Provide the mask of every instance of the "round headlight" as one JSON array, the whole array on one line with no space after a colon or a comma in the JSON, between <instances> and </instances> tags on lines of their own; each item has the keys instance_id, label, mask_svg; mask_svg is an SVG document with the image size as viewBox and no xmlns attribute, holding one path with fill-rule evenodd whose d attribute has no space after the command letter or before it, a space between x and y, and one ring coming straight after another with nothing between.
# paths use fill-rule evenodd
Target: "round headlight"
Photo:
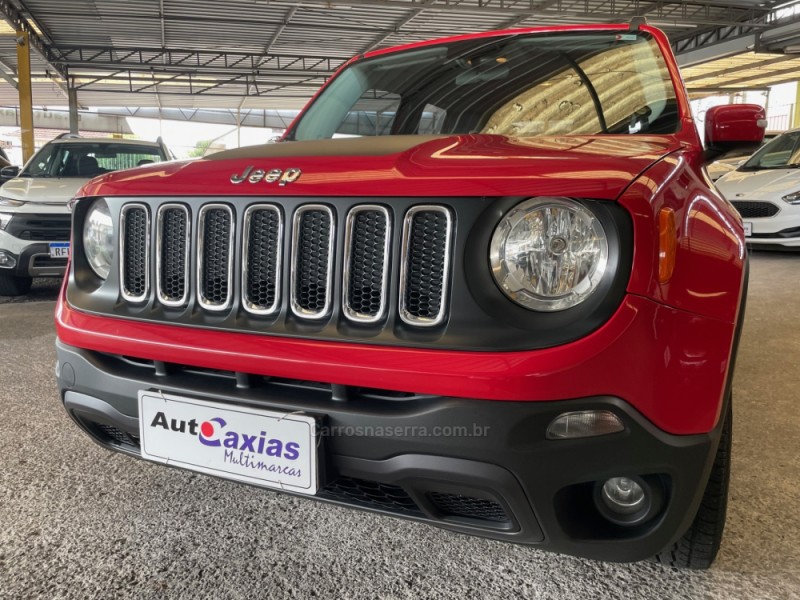
<instances>
[{"instance_id":1,"label":"round headlight","mask_svg":"<svg viewBox=\"0 0 800 600\"><path fill-rule=\"evenodd\" d=\"M570 308L584 301L598 286L607 268L608 256L608 242L605 231L596 216L580 203L566 198L532 198L522 202L509 211L494 230L490 246L490 261L493 275L501 290L513 301L526 308L539 311L556 311Z\"/></svg>"},{"instance_id":2,"label":"round headlight","mask_svg":"<svg viewBox=\"0 0 800 600\"><path fill-rule=\"evenodd\" d=\"M83 232L83 243L86 259L95 274L102 279L106 279L110 271L113 253L113 223L107 203L102 199L98 199L90 207L85 218Z\"/></svg>"}]
</instances>

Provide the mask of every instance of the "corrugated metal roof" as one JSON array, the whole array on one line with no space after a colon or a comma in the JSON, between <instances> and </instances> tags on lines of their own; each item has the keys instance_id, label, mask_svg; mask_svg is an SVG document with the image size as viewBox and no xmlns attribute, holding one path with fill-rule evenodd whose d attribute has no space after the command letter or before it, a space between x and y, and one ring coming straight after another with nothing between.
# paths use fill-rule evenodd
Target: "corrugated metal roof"
<instances>
[{"instance_id":1,"label":"corrugated metal roof","mask_svg":"<svg viewBox=\"0 0 800 600\"><path fill-rule=\"evenodd\" d=\"M744 22L757 22L776 2L685 0L362 0L225 0L7 0L33 27L39 30L53 59L51 63L74 78L82 106L150 106L204 108L237 106L245 95L247 105L256 108L299 108L330 73L352 55L371 49L448 35L516 26L621 21L646 11L649 20L677 37L714 27ZM33 84L36 104L64 104L63 92L39 80ZM0 69L13 75L17 61L13 39L0 38ZM0 79L0 104L13 104L16 91ZM38 80L51 68L37 54L32 63ZM318 57L301 62L302 57Z\"/></svg>"}]
</instances>

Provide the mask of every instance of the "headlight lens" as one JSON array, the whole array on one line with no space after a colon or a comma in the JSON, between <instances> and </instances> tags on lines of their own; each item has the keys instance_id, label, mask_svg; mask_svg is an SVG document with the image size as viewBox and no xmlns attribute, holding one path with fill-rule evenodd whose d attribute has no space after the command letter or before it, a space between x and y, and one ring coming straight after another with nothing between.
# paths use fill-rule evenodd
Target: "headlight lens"
<instances>
[{"instance_id":1,"label":"headlight lens","mask_svg":"<svg viewBox=\"0 0 800 600\"><path fill-rule=\"evenodd\" d=\"M21 206L25 203L22 201L13 199L0 196L0 206L17 207Z\"/></svg>"},{"instance_id":2,"label":"headlight lens","mask_svg":"<svg viewBox=\"0 0 800 600\"><path fill-rule=\"evenodd\" d=\"M113 225L110 212L107 203L102 199L98 199L90 207L85 218L83 232L83 241L85 256L92 270L102 279L106 279L110 271L113 252Z\"/></svg>"},{"instance_id":3,"label":"headlight lens","mask_svg":"<svg viewBox=\"0 0 800 600\"><path fill-rule=\"evenodd\" d=\"M584 301L598 286L606 271L608 260L608 240L602 225L595 215L581 204L568 198L531 198L517 205L503 218L495 230L490 244L490 259L493 275L503 292L513 301L528 309L540 311L558 311L573 307Z\"/></svg>"},{"instance_id":4,"label":"headlight lens","mask_svg":"<svg viewBox=\"0 0 800 600\"><path fill-rule=\"evenodd\" d=\"M9 223L13 215L12 213L0 212L0 230L5 230Z\"/></svg>"},{"instance_id":5,"label":"headlight lens","mask_svg":"<svg viewBox=\"0 0 800 600\"><path fill-rule=\"evenodd\" d=\"M792 193L782 197L782 200L786 202L791 205L796 205L800 204L800 191Z\"/></svg>"}]
</instances>

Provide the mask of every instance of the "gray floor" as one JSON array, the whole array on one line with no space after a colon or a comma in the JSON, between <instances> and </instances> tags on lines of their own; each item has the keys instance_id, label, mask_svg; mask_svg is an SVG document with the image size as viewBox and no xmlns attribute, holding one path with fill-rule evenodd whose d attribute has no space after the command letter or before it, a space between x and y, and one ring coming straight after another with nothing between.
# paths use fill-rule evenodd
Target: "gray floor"
<instances>
[{"instance_id":1,"label":"gray floor","mask_svg":"<svg viewBox=\"0 0 800 600\"><path fill-rule=\"evenodd\" d=\"M749 306L735 388L734 466L728 527L719 560L709 572L677 572L649 563L618 565L587 561L444 532L431 527L320 504L161 467L106 452L90 442L68 420L59 405L53 377L53 329L51 316L56 283L45 283L37 289L37 302L0 305L0 598L465 598L800 598L800 409L798 403L800 346L800 256L760 254L753 256Z\"/></svg>"}]
</instances>

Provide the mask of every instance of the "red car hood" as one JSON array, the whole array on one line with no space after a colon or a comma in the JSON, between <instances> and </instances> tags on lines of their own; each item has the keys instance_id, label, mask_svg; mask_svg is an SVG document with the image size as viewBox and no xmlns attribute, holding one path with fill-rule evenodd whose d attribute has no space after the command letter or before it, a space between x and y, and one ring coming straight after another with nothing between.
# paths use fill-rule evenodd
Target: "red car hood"
<instances>
[{"instance_id":1,"label":"red car hood","mask_svg":"<svg viewBox=\"0 0 800 600\"><path fill-rule=\"evenodd\" d=\"M634 178L657 160L680 147L680 143L671 136L624 136L620 135L511 138L495 135L471 134L454 136L397 136L280 143L221 152L201 160L167 163L108 174L94 180L83 188L82 195L138 195L201 196L212 195L373 196L404 196L408 197L550 195L615 199ZM266 181L233 183L230 177L248 170L299 169L303 172L294 182L284 186Z\"/></svg>"}]
</instances>

